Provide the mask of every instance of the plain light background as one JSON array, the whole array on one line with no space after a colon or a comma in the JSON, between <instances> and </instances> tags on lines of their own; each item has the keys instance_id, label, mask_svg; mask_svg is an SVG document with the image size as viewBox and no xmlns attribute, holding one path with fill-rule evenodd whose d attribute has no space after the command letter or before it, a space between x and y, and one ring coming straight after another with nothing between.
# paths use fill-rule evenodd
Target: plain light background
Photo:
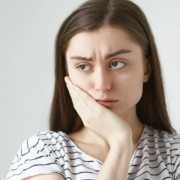
<instances>
[{"instance_id":1,"label":"plain light background","mask_svg":"<svg viewBox=\"0 0 180 180\"><path fill-rule=\"evenodd\" d=\"M1 146L0 150L1 158L0 179L4 179L17 152L24 140L40 131L48 130L48 121L50 106L52 101L54 84L54 47L55 37L60 26L64 19L85 0L55 0L51 1L47 0L4 0L0 0L0 126ZM174 128L180 133L180 108L179 104L180 96L180 60L179 56L180 48L179 41L180 43L180 0L153 0L149 1L141 0L131 0L141 7L148 19L155 38L162 67L168 111Z\"/></svg>"}]
</instances>

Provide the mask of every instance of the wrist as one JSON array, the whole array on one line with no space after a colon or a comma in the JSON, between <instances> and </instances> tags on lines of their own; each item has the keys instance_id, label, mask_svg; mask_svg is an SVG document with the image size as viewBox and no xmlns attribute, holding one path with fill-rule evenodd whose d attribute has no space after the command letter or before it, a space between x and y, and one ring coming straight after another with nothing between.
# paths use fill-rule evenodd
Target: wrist
<instances>
[{"instance_id":1,"label":"wrist","mask_svg":"<svg viewBox=\"0 0 180 180\"><path fill-rule=\"evenodd\" d=\"M110 148L116 148L120 150L125 151L131 154L133 150L133 141L131 136L127 136L123 138L121 135L121 138L114 138L113 140L109 141L109 144Z\"/></svg>"}]
</instances>

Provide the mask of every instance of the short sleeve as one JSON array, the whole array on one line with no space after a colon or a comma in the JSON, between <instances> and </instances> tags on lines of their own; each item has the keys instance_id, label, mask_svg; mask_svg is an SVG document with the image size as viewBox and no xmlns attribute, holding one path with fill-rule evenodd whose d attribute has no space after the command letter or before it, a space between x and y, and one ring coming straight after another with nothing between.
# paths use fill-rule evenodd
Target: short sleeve
<instances>
[{"instance_id":1,"label":"short sleeve","mask_svg":"<svg viewBox=\"0 0 180 180\"><path fill-rule=\"evenodd\" d=\"M37 136L32 136L24 141L18 151L12 163L11 164L9 171L6 177L6 180L21 180L25 178L37 175L46 174L58 174L64 177L65 180L65 177L63 169L63 168L58 162L54 152L53 151L51 144L46 144L46 141L45 141L41 139Z\"/></svg>"},{"instance_id":2,"label":"short sleeve","mask_svg":"<svg viewBox=\"0 0 180 180\"><path fill-rule=\"evenodd\" d=\"M172 171L173 180L178 180L179 177L180 179L180 135L178 136L173 141L173 148L172 153L174 150L175 154L174 152L172 162L173 168L173 173Z\"/></svg>"}]
</instances>

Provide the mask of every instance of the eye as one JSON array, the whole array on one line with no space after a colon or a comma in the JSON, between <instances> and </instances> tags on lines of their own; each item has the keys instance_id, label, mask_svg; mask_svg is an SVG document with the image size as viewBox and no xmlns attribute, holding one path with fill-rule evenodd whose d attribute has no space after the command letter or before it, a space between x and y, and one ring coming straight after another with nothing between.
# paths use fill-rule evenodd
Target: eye
<instances>
[{"instance_id":1,"label":"eye","mask_svg":"<svg viewBox=\"0 0 180 180\"><path fill-rule=\"evenodd\" d=\"M84 71L86 65L87 66L89 65L82 64L77 67L77 68L82 70L80 71ZM81 66L82 68L83 69L80 68Z\"/></svg>"},{"instance_id":2,"label":"eye","mask_svg":"<svg viewBox=\"0 0 180 180\"><path fill-rule=\"evenodd\" d=\"M113 61L115 62L112 62L112 65L118 68L122 67L122 64L126 64L123 62L117 61ZM117 66L118 62L120 66L119 67Z\"/></svg>"},{"instance_id":3,"label":"eye","mask_svg":"<svg viewBox=\"0 0 180 180\"><path fill-rule=\"evenodd\" d=\"M118 67L115 69L122 67L124 63L125 65L126 63L118 61L115 61L111 63L114 67ZM88 70L84 67L88 66L89 68L89 65L83 64L80 65L75 68L80 69L80 71L87 71ZM119 66L117 66L118 64L119 62ZM85 70L85 69L86 69L87 70Z\"/></svg>"}]
</instances>

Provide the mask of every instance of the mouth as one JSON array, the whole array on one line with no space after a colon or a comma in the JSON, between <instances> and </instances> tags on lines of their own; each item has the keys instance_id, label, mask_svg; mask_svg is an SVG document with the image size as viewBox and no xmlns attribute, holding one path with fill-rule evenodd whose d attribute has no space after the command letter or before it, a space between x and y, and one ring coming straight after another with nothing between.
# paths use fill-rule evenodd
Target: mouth
<instances>
[{"instance_id":1,"label":"mouth","mask_svg":"<svg viewBox=\"0 0 180 180\"><path fill-rule=\"evenodd\" d=\"M104 101L96 100L97 102L106 107L111 107L115 106L118 100L108 101Z\"/></svg>"}]
</instances>

